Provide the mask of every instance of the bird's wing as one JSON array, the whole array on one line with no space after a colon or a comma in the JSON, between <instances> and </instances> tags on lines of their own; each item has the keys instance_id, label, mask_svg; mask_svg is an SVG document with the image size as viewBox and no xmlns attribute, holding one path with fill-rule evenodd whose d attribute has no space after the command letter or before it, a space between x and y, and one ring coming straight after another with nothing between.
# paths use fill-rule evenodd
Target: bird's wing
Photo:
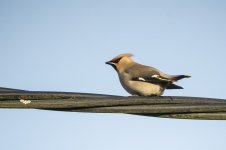
<instances>
[{"instance_id":1,"label":"bird's wing","mask_svg":"<svg viewBox=\"0 0 226 150\"><path fill-rule=\"evenodd\" d=\"M161 84L166 85L172 83L172 80L170 75L165 74L161 72L157 69L152 67L146 66L139 64L134 64L126 69L125 72L131 75L131 80L138 81L147 82L157 84Z\"/></svg>"}]
</instances>

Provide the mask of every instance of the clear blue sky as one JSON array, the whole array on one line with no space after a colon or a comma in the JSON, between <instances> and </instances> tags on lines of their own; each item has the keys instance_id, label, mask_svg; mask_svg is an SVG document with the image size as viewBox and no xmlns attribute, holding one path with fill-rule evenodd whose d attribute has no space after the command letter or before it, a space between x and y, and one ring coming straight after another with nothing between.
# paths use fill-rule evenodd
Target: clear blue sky
<instances>
[{"instance_id":1,"label":"clear blue sky","mask_svg":"<svg viewBox=\"0 0 226 150\"><path fill-rule=\"evenodd\" d=\"M165 91L165 95L210 97L219 98L226 98L225 86L226 82L225 76L226 72L225 66L226 62L226 2L222 0L191 0L187 1L175 0L111 0L107 1L75 0L26 0L0 0L0 66L1 70L0 81L0 86L30 90L36 90L84 92L110 94L128 96L120 84L116 73L112 68L104 64L104 62L121 53L128 52L135 54L134 59L141 63L155 67L169 74L191 74L193 78L181 80L178 84L184 87L184 90ZM96 150L135 150L139 149L146 150L154 149L159 150L198 150L202 149L209 150L215 149L220 150L226 150L226 121L202 121L167 119L117 114L97 114L44 111L38 110L0 109L0 146L2 150L48 150L52 149L57 150L65 149L70 150L85 150L89 149Z\"/></svg>"}]
</instances>

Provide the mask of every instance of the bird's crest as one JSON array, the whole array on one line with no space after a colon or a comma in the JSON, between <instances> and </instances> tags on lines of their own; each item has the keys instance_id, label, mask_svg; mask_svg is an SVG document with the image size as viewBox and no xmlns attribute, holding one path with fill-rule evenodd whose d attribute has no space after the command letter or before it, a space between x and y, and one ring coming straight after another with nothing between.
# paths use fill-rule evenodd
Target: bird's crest
<instances>
[{"instance_id":1,"label":"bird's crest","mask_svg":"<svg viewBox=\"0 0 226 150\"><path fill-rule=\"evenodd\" d=\"M130 53L123 53L125 54L121 54L115 57L110 61L113 62L117 62L124 57L132 57L134 55Z\"/></svg>"}]
</instances>

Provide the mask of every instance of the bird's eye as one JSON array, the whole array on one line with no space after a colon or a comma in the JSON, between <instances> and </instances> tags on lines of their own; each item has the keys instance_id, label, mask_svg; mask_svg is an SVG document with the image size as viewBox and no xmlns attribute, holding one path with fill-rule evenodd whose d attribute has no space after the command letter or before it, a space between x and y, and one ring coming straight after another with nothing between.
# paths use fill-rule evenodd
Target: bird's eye
<instances>
[{"instance_id":1,"label":"bird's eye","mask_svg":"<svg viewBox=\"0 0 226 150\"><path fill-rule=\"evenodd\" d=\"M120 58L117 59L113 61L116 65L121 59L122 58Z\"/></svg>"}]
</instances>

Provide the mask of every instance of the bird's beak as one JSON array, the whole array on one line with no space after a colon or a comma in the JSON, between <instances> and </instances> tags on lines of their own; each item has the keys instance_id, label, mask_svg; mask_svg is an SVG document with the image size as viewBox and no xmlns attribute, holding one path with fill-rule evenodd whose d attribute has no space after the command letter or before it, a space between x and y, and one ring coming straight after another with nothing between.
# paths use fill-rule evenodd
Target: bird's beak
<instances>
[{"instance_id":1,"label":"bird's beak","mask_svg":"<svg viewBox=\"0 0 226 150\"><path fill-rule=\"evenodd\" d=\"M106 62L104 63L110 65L114 65L116 64L110 61L106 61L108 62Z\"/></svg>"}]
</instances>

